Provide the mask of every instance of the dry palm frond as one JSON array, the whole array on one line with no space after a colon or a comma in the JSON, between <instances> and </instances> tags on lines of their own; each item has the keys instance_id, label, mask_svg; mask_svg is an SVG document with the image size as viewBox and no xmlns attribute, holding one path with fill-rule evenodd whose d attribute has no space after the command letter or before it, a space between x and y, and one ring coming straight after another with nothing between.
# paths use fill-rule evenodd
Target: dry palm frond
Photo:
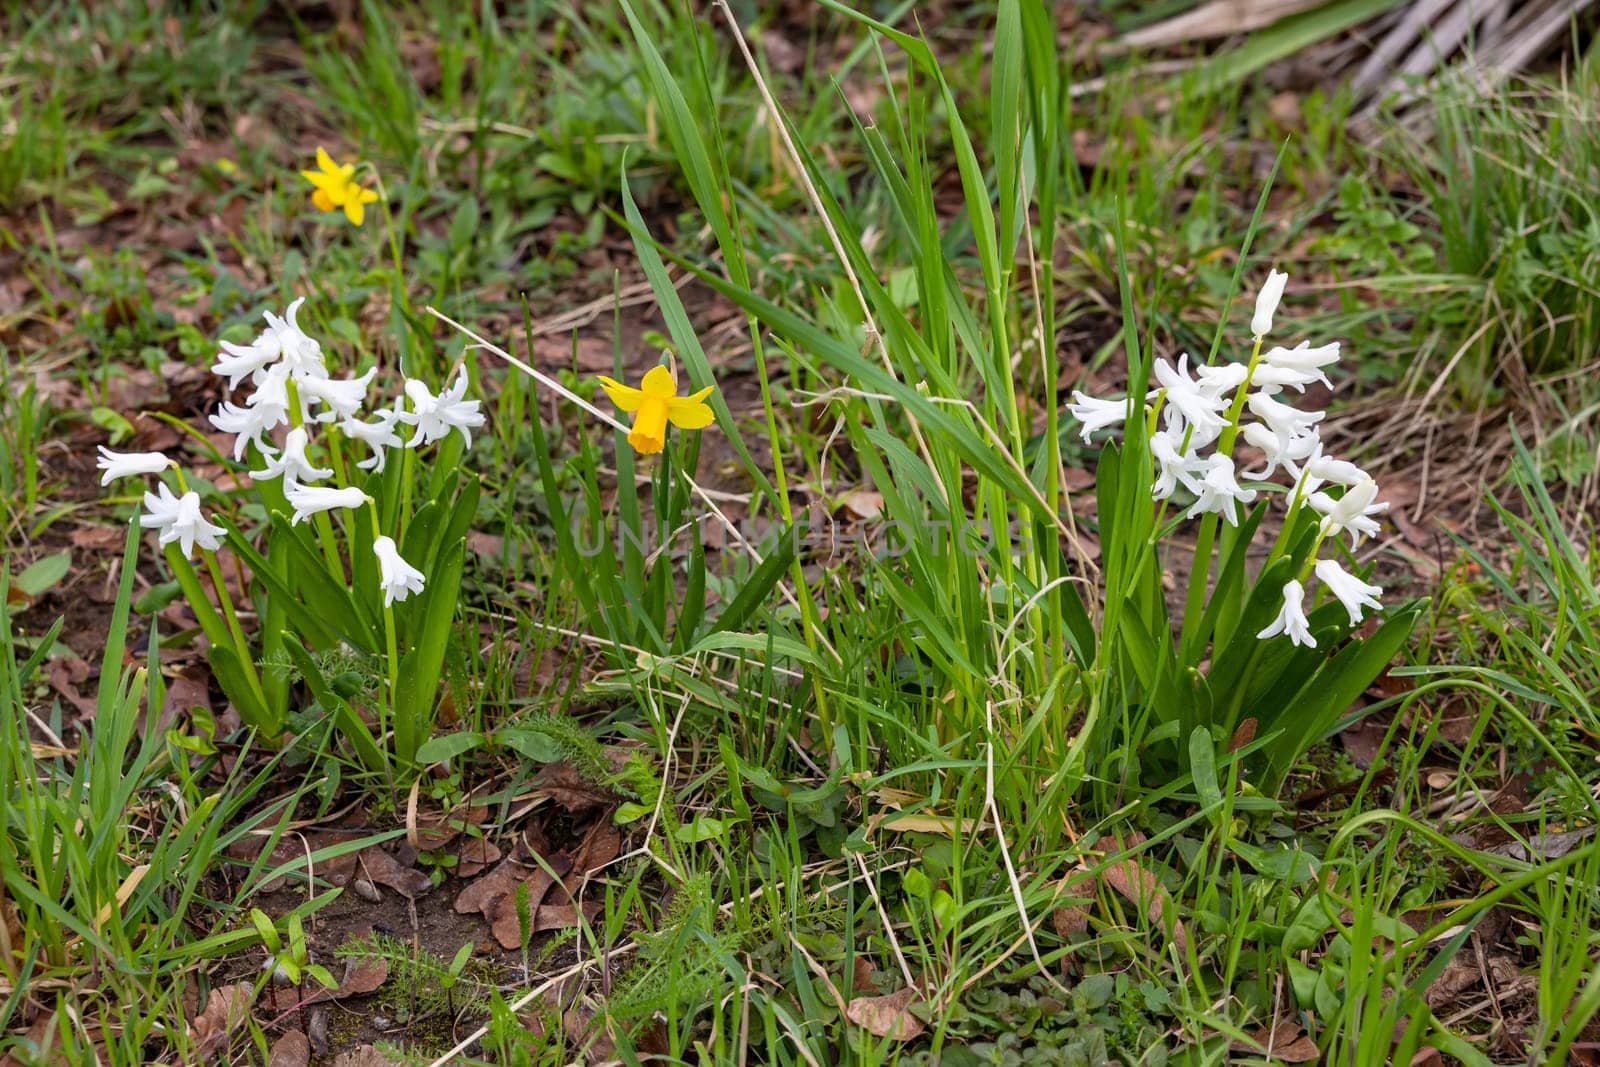
<instances>
[{"instance_id":1,"label":"dry palm frond","mask_svg":"<svg viewBox=\"0 0 1600 1067\"><path fill-rule=\"evenodd\" d=\"M1128 47L1150 49L1169 47L1187 42L1220 38L1251 31L1277 23L1288 17L1321 5L1326 0L1211 0L1199 7L1124 35L1120 42Z\"/></svg>"},{"instance_id":2,"label":"dry palm frond","mask_svg":"<svg viewBox=\"0 0 1600 1067\"><path fill-rule=\"evenodd\" d=\"M1273 42L1300 43L1317 49L1318 66L1330 77L1345 77L1361 96L1377 98L1429 80L1454 63L1470 69L1486 83L1493 83L1537 60L1599 0L1412 0L1379 6L1390 8L1352 28L1336 16L1344 10L1356 10L1351 0L1211 0L1187 11L1123 35L1116 43L1129 48L1160 49L1205 40L1250 34L1245 46L1258 56L1277 56ZM1243 78L1261 65L1244 62L1225 67L1231 78ZM1319 24L1328 28L1329 36L1307 43L1307 29Z\"/></svg>"}]
</instances>

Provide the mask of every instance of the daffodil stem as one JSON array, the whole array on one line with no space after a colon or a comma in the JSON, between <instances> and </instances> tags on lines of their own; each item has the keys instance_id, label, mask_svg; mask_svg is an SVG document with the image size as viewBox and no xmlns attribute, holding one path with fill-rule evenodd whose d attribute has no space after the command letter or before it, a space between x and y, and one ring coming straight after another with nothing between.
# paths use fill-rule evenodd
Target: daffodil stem
<instances>
[{"instance_id":1,"label":"daffodil stem","mask_svg":"<svg viewBox=\"0 0 1600 1067\"><path fill-rule=\"evenodd\" d=\"M1196 663L1199 657L1198 636L1191 628L1197 625L1206 599L1219 519L1219 512L1208 512L1203 516L1192 562L1181 631L1181 659L1186 663ZM1239 430L1239 425L1251 378L1260 358L1263 338L1255 337L1245 379L1236 392L1229 409L1226 423L1218 440L1217 455L1231 458ZM1237 506L1235 501L1225 506ZM1224 550L1228 547L1225 537Z\"/></svg>"}]
</instances>

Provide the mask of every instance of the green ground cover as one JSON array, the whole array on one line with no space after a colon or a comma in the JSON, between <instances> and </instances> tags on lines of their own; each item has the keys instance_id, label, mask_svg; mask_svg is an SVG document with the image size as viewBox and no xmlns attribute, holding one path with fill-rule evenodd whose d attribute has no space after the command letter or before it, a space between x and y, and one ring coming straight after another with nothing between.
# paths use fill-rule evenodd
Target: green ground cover
<instances>
[{"instance_id":1,"label":"green ground cover","mask_svg":"<svg viewBox=\"0 0 1600 1067\"><path fill-rule=\"evenodd\" d=\"M1293 67L1119 53L1108 35L1154 13L1044 5L676 5L78 5L0 15L0 589L0 1057L28 1063L1591 1063L1600 1047L1597 590L1593 544L1600 129L1580 27L1544 70L1492 86L1445 72L1420 102L1373 104ZM1327 466L1317 501L1294 464L1194 518L1200 469L1161 494L1162 442L1213 451L1230 476L1294 446L1267 404L1174 381L1164 360L1286 374L1297 342L1342 344L1328 384L1293 383L1276 399L1325 416L1309 436L1371 474L1389 507L1366 539L1321 523L1365 483ZM368 372L397 437L370 474L332 378ZM275 349L229 384L210 368L302 298L285 339L316 338L317 358ZM350 497L336 505L269 473L297 433ZM286 424L247 449L208 417L270 405L271 363ZM1305 583L1312 646L1271 629L1290 578ZM167 455L173 467L102 484L99 449ZM159 480L198 550L138 526ZM1382 608L1358 622L1334 594L1344 574L1382 586ZM1084 400L1162 389L1085 435ZM630 392L658 364L673 368L676 405ZM1270 269L1290 275L1270 329L1254 321ZM380 534L423 586L405 590Z\"/></svg>"}]
</instances>

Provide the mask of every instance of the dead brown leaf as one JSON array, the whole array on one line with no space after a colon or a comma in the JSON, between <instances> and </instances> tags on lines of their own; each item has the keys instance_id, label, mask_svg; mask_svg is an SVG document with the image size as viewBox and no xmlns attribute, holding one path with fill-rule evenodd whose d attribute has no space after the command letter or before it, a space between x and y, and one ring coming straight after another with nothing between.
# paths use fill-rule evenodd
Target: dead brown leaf
<instances>
[{"instance_id":1,"label":"dead brown leaf","mask_svg":"<svg viewBox=\"0 0 1600 1067\"><path fill-rule=\"evenodd\" d=\"M1377 757L1389 728L1388 716L1381 720L1373 716L1366 716L1339 733L1340 740L1354 765L1362 770L1370 767Z\"/></svg>"},{"instance_id":2,"label":"dead brown leaf","mask_svg":"<svg viewBox=\"0 0 1600 1067\"><path fill-rule=\"evenodd\" d=\"M286 833L275 844L263 869L264 873L300 859L301 870L272 878L258 887L259 892L272 893L282 888L291 877L304 881L304 861L310 853L350 840L350 833L333 830L313 830L302 834ZM342 886L348 883L356 867L358 853L348 852L334 858L320 861L314 865L314 874L334 886ZM268 839L265 835L252 834L240 838L225 850L227 855L236 859L253 862L258 858Z\"/></svg>"},{"instance_id":3,"label":"dead brown leaf","mask_svg":"<svg viewBox=\"0 0 1600 1067\"><path fill-rule=\"evenodd\" d=\"M522 944L522 923L518 916L516 883L510 891L496 898L485 911L486 918L490 920L492 932L501 946L508 950L519 949ZM549 872L541 867L534 869L522 883L527 886L527 904L530 927L528 933L533 933L541 903L555 881Z\"/></svg>"},{"instance_id":4,"label":"dead brown leaf","mask_svg":"<svg viewBox=\"0 0 1600 1067\"><path fill-rule=\"evenodd\" d=\"M468 826L481 826L487 817L487 807L483 805L457 806L449 812L430 813L422 812L417 814L415 832L415 846L425 850L439 849L459 837Z\"/></svg>"},{"instance_id":5,"label":"dead brown leaf","mask_svg":"<svg viewBox=\"0 0 1600 1067\"><path fill-rule=\"evenodd\" d=\"M269 1054L268 1067L307 1067L310 1061L311 1047L309 1039L305 1033L299 1030L289 1030L272 1045Z\"/></svg>"},{"instance_id":6,"label":"dead brown leaf","mask_svg":"<svg viewBox=\"0 0 1600 1067\"><path fill-rule=\"evenodd\" d=\"M41 1012L22 1035L28 1044L37 1051L37 1059L32 1052L26 1064L10 1052L0 1057L0 1067L31 1067L35 1064L52 1064L61 1060L58 1051L54 1060L49 1057L58 1042L58 1016L53 1012Z\"/></svg>"},{"instance_id":7,"label":"dead brown leaf","mask_svg":"<svg viewBox=\"0 0 1600 1067\"><path fill-rule=\"evenodd\" d=\"M247 983L238 983L215 988L210 992L204 1010L190 1023L190 1036L201 1050L208 1051L225 1044L230 1034L249 1020L254 994L253 986Z\"/></svg>"},{"instance_id":8,"label":"dead brown leaf","mask_svg":"<svg viewBox=\"0 0 1600 1067\"><path fill-rule=\"evenodd\" d=\"M607 820L600 820L592 827L577 851L573 864L573 874L588 875L606 866L620 854L621 836L617 828Z\"/></svg>"},{"instance_id":9,"label":"dead brown leaf","mask_svg":"<svg viewBox=\"0 0 1600 1067\"><path fill-rule=\"evenodd\" d=\"M75 657L51 661L48 678L51 689L65 699L83 717L91 719L97 714L97 706L94 700L84 695L78 686L87 678L87 665ZM83 669L80 673L74 665L81 665Z\"/></svg>"},{"instance_id":10,"label":"dead brown leaf","mask_svg":"<svg viewBox=\"0 0 1600 1067\"><path fill-rule=\"evenodd\" d=\"M463 889L454 902L454 910L459 913L486 912L499 897L514 891L515 886L527 873L530 868L509 857L488 873Z\"/></svg>"},{"instance_id":11,"label":"dead brown leaf","mask_svg":"<svg viewBox=\"0 0 1600 1067\"><path fill-rule=\"evenodd\" d=\"M1235 752L1248 745L1254 740L1258 727L1258 721L1252 717L1244 720L1239 724L1231 738L1228 748L1229 753Z\"/></svg>"},{"instance_id":12,"label":"dead brown leaf","mask_svg":"<svg viewBox=\"0 0 1600 1067\"><path fill-rule=\"evenodd\" d=\"M1262 1027L1249 1036L1249 1041L1235 1039L1230 1044L1230 1050L1268 1055L1275 1060L1291 1064L1315 1062L1319 1055L1315 1042L1307 1035L1303 1035L1300 1026L1291 1020L1279 1020L1275 1025Z\"/></svg>"},{"instance_id":13,"label":"dead brown leaf","mask_svg":"<svg viewBox=\"0 0 1600 1067\"><path fill-rule=\"evenodd\" d=\"M414 868L403 866L392 856L379 847L364 849L360 854L360 863L369 880L385 885L409 899L430 891L432 883L426 874Z\"/></svg>"},{"instance_id":14,"label":"dead brown leaf","mask_svg":"<svg viewBox=\"0 0 1600 1067\"><path fill-rule=\"evenodd\" d=\"M1052 914L1052 926L1058 936L1066 938L1088 930L1088 911L1083 907L1075 904L1055 908Z\"/></svg>"},{"instance_id":15,"label":"dead brown leaf","mask_svg":"<svg viewBox=\"0 0 1600 1067\"><path fill-rule=\"evenodd\" d=\"M618 1062L615 1057L616 1049L603 1021L597 1021L596 1013L585 1004L578 1003L561 1014L562 1029L574 1048L583 1050L583 1063L598 1064Z\"/></svg>"},{"instance_id":16,"label":"dead brown leaf","mask_svg":"<svg viewBox=\"0 0 1600 1067\"><path fill-rule=\"evenodd\" d=\"M1101 880L1130 902L1146 909L1147 919L1166 928L1170 923L1173 941L1181 952L1187 946L1187 932L1177 916L1177 908L1155 873L1141 865L1138 857L1126 856L1109 862L1100 872Z\"/></svg>"},{"instance_id":17,"label":"dead brown leaf","mask_svg":"<svg viewBox=\"0 0 1600 1067\"><path fill-rule=\"evenodd\" d=\"M569 813L579 814L616 805L618 801L616 795L585 780L572 765L563 762L547 765L542 771L535 785L535 793L548 796Z\"/></svg>"},{"instance_id":18,"label":"dead brown leaf","mask_svg":"<svg viewBox=\"0 0 1600 1067\"><path fill-rule=\"evenodd\" d=\"M906 988L885 996L857 997L847 1004L845 1014L849 1020L875 1036L907 1041L915 1039L925 1028L925 1023L908 1009L919 998L915 989Z\"/></svg>"},{"instance_id":19,"label":"dead brown leaf","mask_svg":"<svg viewBox=\"0 0 1600 1067\"><path fill-rule=\"evenodd\" d=\"M109 551L121 548L125 542L127 535L126 529L119 527L94 524L86 524L75 528L70 536L70 542L74 547L98 551Z\"/></svg>"},{"instance_id":20,"label":"dead brown leaf","mask_svg":"<svg viewBox=\"0 0 1600 1067\"><path fill-rule=\"evenodd\" d=\"M882 494L876 491L864 489L857 489L847 494L840 502L843 509L855 517L866 520L876 519L882 515L884 506L884 499Z\"/></svg>"},{"instance_id":21,"label":"dead brown leaf","mask_svg":"<svg viewBox=\"0 0 1600 1067\"><path fill-rule=\"evenodd\" d=\"M303 1002L305 1006L326 1001L369 995L379 989L387 979L389 971L388 961L380 957L362 958L353 957L346 960L344 973L338 987L334 989L319 989L308 996Z\"/></svg>"},{"instance_id":22,"label":"dead brown leaf","mask_svg":"<svg viewBox=\"0 0 1600 1067\"><path fill-rule=\"evenodd\" d=\"M539 907L535 916L533 926L534 932L542 932L573 927L579 925L579 912L574 906L565 904L547 904ZM582 914L584 919L592 923L599 915L603 907L599 902L591 901L582 904Z\"/></svg>"},{"instance_id":23,"label":"dead brown leaf","mask_svg":"<svg viewBox=\"0 0 1600 1067\"><path fill-rule=\"evenodd\" d=\"M759 35L761 49L772 69L784 74L796 74L804 68L807 60L806 48L796 43L776 29L769 28L761 31Z\"/></svg>"},{"instance_id":24,"label":"dead brown leaf","mask_svg":"<svg viewBox=\"0 0 1600 1067\"><path fill-rule=\"evenodd\" d=\"M470 838L457 852L458 861L454 873L461 878L469 878L474 877L501 859L502 853L498 846L484 838Z\"/></svg>"},{"instance_id":25,"label":"dead brown leaf","mask_svg":"<svg viewBox=\"0 0 1600 1067\"><path fill-rule=\"evenodd\" d=\"M504 537L497 535L491 534L476 530L469 530L465 536L465 543L467 550L477 555L489 558L499 558L504 552Z\"/></svg>"},{"instance_id":26,"label":"dead brown leaf","mask_svg":"<svg viewBox=\"0 0 1600 1067\"><path fill-rule=\"evenodd\" d=\"M1591 825L1576 830L1568 831L1552 831L1534 835L1527 843L1513 840L1487 850L1524 862L1544 862L1561 858L1596 834L1597 826Z\"/></svg>"},{"instance_id":27,"label":"dead brown leaf","mask_svg":"<svg viewBox=\"0 0 1600 1067\"><path fill-rule=\"evenodd\" d=\"M194 707L199 707L208 713L212 711L210 699L209 685L205 679L189 673L181 673L168 680L164 703L158 726L164 729L171 724L181 715L188 715Z\"/></svg>"}]
</instances>

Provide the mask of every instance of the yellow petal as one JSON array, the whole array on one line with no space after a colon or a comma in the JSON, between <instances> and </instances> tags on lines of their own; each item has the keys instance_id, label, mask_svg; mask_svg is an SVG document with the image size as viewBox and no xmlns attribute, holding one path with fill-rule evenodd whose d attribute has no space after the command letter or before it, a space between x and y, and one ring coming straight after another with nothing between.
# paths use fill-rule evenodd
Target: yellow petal
<instances>
[{"instance_id":1,"label":"yellow petal","mask_svg":"<svg viewBox=\"0 0 1600 1067\"><path fill-rule=\"evenodd\" d=\"M628 440L629 444L640 454L645 455L657 454L663 451L665 441L664 434L660 436L653 436L646 432L637 429L629 433Z\"/></svg>"},{"instance_id":2,"label":"yellow petal","mask_svg":"<svg viewBox=\"0 0 1600 1067\"><path fill-rule=\"evenodd\" d=\"M716 419L712 408L701 401L684 398L675 398L668 402L668 416L673 425L686 430L699 430L709 425Z\"/></svg>"},{"instance_id":3,"label":"yellow petal","mask_svg":"<svg viewBox=\"0 0 1600 1067\"><path fill-rule=\"evenodd\" d=\"M655 454L663 450L669 411L668 403L660 397L646 397L640 409L628 438L629 443L641 454Z\"/></svg>"},{"instance_id":4,"label":"yellow petal","mask_svg":"<svg viewBox=\"0 0 1600 1067\"><path fill-rule=\"evenodd\" d=\"M616 407L622 412L629 413L637 411L645 398L645 393L602 375L598 379L603 389Z\"/></svg>"},{"instance_id":5,"label":"yellow petal","mask_svg":"<svg viewBox=\"0 0 1600 1067\"><path fill-rule=\"evenodd\" d=\"M323 211L332 211L336 210L338 206L326 190L318 187L312 194L311 198L314 206Z\"/></svg>"},{"instance_id":6,"label":"yellow petal","mask_svg":"<svg viewBox=\"0 0 1600 1067\"><path fill-rule=\"evenodd\" d=\"M317 171L301 170L301 175L317 189L328 189L337 185L337 179L333 176Z\"/></svg>"},{"instance_id":7,"label":"yellow petal","mask_svg":"<svg viewBox=\"0 0 1600 1067\"><path fill-rule=\"evenodd\" d=\"M344 203L344 210L347 217L352 224L359 227L364 221L364 206L358 198L349 198Z\"/></svg>"},{"instance_id":8,"label":"yellow petal","mask_svg":"<svg viewBox=\"0 0 1600 1067\"><path fill-rule=\"evenodd\" d=\"M359 194L360 202L364 204L376 202L379 198L379 194L373 190L357 187L357 190Z\"/></svg>"},{"instance_id":9,"label":"yellow petal","mask_svg":"<svg viewBox=\"0 0 1600 1067\"><path fill-rule=\"evenodd\" d=\"M316 151L316 161L319 169L328 174L333 175L338 173L339 167L325 149L319 146Z\"/></svg>"},{"instance_id":10,"label":"yellow petal","mask_svg":"<svg viewBox=\"0 0 1600 1067\"><path fill-rule=\"evenodd\" d=\"M677 385L675 377L667 367L658 365L647 372L642 379L640 388L647 395L664 399L676 397Z\"/></svg>"},{"instance_id":11,"label":"yellow petal","mask_svg":"<svg viewBox=\"0 0 1600 1067\"><path fill-rule=\"evenodd\" d=\"M703 402L715 389L715 385L707 386L683 398L687 401L692 402Z\"/></svg>"}]
</instances>

